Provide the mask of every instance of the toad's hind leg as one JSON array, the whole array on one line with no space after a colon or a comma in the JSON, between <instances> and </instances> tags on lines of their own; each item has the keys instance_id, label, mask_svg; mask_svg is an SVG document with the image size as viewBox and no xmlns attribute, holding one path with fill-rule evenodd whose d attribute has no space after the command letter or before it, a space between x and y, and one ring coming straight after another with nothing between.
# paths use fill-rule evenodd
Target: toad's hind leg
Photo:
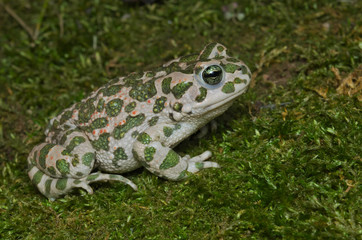
<instances>
[{"instance_id":1,"label":"toad's hind leg","mask_svg":"<svg viewBox=\"0 0 362 240\"><path fill-rule=\"evenodd\" d=\"M95 159L95 151L90 142L85 134L76 130L74 130L66 135L59 141L54 141L55 144L49 143L43 143L34 147L28 158L28 174L33 183L34 183L42 194L51 199L54 199L69 192L73 187L81 187L91 193L91 188L87 184L76 181L89 175L94 167Z\"/></svg>"},{"instance_id":2,"label":"toad's hind leg","mask_svg":"<svg viewBox=\"0 0 362 240\"><path fill-rule=\"evenodd\" d=\"M127 184L137 191L137 186L133 182L126 178L120 175L111 174L107 174L98 172L93 173L85 177L77 179L75 178L57 178L51 177L45 174L41 171L35 166L33 166L28 173L33 182L38 188L41 193L52 201L66 194L71 191L75 188L82 188L90 194L94 193L89 184L95 182L114 181L118 181Z\"/></svg>"},{"instance_id":3,"label":"toad's hind leg","mask_svg":"<svg viewBox=\"0 0 362 240\"><path fill-rule=\"evenodd\" d=\"M30 154L28 158L28 163L29 167L28 174L33 183L35 184L41 193L50 199L53 200L68 193L74 188L83 188L89 193L94 193L89 185L89 184L97 181L119 181L129 185L135 189L137 188L130 180L118 175L98 173L91 173L95 163L95 151L87 137L84 133L77 131L73 131L59 142L63 145L57 144L43 143L35 147Z\"/></svg>"},{"instance_id":4,"label":"toad's hind leg","mask_svg":"<svg viewBox=\"0 0 362 240\"><path fill-rule=\"evenodd\" d=\"M90 194L94 193L92 189L86 182L79 179L71 178L56 178L49 176L45 174L34 165L29 168L28 174L33 183L37 186L38 189L41 193L52 201L53 201L61 196L66 194L74 188L82 188L86 190Z\"/></svg>"}]
</instances>

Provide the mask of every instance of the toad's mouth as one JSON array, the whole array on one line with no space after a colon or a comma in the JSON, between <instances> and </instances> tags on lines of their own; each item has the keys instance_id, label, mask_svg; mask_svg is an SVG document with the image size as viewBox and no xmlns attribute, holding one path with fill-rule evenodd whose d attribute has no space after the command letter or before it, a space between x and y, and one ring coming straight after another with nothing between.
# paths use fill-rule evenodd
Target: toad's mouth
<instances>
[{"instance_id":1,"label":"toad's mouth","mask_svg":"<svg viewBox=\"0 0 362 240\"><path fill-rule=\"evenodd\" d=\"M245 86L244 88L236 92L235 92L222 100L218 101L217 99L212 99L211 102L209 101L199 105L195 106L192 110L193 113L196 114L202 109L202 111L203 113L212 111L221 107L228 104L229 102L231 103L234 99L238 97L247 91L248 87L249 86Z\"/></svg>"}]
</instances>

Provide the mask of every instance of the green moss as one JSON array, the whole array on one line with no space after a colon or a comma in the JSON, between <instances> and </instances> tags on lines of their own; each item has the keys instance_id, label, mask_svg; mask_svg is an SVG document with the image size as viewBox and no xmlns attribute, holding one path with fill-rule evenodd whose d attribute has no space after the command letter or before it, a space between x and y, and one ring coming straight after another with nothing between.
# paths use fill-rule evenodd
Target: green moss
<instances>
[{"instance_id":1,"label":"green moss","mask_svg":"<svg viewBox=\"0 0 362 240\"><path fill-rule=\"evenodd\" d=\"M358 1L286 1L276 0L267 5L265 1L246 1L234 8L223 1L164 1L149 5L142 4L130 5L122 1L56 1L56 5L49 1L19 1L5 1L0 17L0 180L0 235L2 239L42 239L47 238L111 239L359 239L361 231L360 208L361 151L362 139L360 104L356 96L337 95L336 88L340 85L330 68L337 67L343 79L361 63L360 30L360 5ZM197 175L182 171L179 176L187 179L179 182L165 181L146 170L136 171L125 175L140 188L136 193L127 186L113 182L91 184L95 194L86 195L84 190L76 189L64 198L50 202L36 190L26 174L26 160L32 147L44 141L44 131L49 120L108 82L135 71L122 84L130 86L140 81L140 72L159 66L175 57L196 53L207 43L217 40L222 43L236 55L229 56L245 62L255 74L254 85L247 93L237 98L229 110L217 119L219 126L215 133L210 133L200 140L187 139L176 147L175 152L194 156L208 149L214 154L209 161L219 162L221 169L203 169ZM91 114L106 107L94 99L80 111L81 121L88 122ZM9 13L9 7L26 24L33 36ZM329 89L324 98L316 92L320 89ZM50 191L52 180L45 181L45 191ZM116 87L107 91L107 95L120 89ZM53 131L60 125L59 121L54 121ZM155 117L149 124L158 124ZM249 74L246 68L242 68L243 74Z\"/></svg>"}]
</instances>

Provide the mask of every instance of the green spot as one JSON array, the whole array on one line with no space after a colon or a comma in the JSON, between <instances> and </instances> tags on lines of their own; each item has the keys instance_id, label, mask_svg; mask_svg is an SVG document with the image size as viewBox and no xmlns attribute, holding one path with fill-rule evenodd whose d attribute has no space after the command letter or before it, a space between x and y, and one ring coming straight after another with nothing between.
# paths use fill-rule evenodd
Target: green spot
<instances>
[{"instance_id":1,"label":"green spot","mask_svg":"<svg viewBox=\"0 0 362 240\"><path fill-rule=\"evenodd\" d=\"M54 133L51 139L53 141L51 142L56 142L58 140L58 136L62 134L63 132L63 130L59 129L57 129L53 131Z\"/></svg>"},{"instance_id":2,"label":"green spot","mask_svg":"<svg viewBox=\"0 0 362 240\"><path fill-rule=\"evenodd\" d=\"M155 72L150 71L152 72L147 72L146 75L146 77L152 78L153 77L156 75Z\"/></svg>"},{"instance_id":3,"label":"green spot","mask_svg":"<svg viewBox=\"0 0 362 240\"><path fill-rule=\"evenodd\" d=\"M76 185L81 183L82 181L78 179L77 179L73 181L74 185L75 183Z\"/></svg>"},{"instance_id":4,"label":"green spot","mask_svg":"<svg viewBox=\"0 0 362 240\"><path fill-rule=\"evenodd\" d=\"M181 124L177 123L177 125L176 123L174 129L177 130L181 129Z\"/></svg>"},{"instance_id":5,"label":"green spot","mask_svg":"<svg viewBox=\"0 0 362 240\"><path fill-rule=\"evenodd\" d=\"M145 119L145 115L144 114L140 114L133 117L132 116L128 116L126 119L126 123L122 125L118 126L114 129L113 135L115 139L119 139L123 138L126 133L131 129L142 124Z\"/></svg>"},{"instance_id":6,"label":"green spot","mask_svg":"<svg viewBox=\"0 0 362 240\"><path fill-rule=\"evenodd\" d=\"M197 75L201 74L199 73L204 69L201 67L197 67L195 70L195 74Z\"/></svg>"},{"instance_id":7,"label":"green spot","mask_svg":"<svg viewBox=\"0 0 362 240\"><path fill-rule=\"evenodd\" d=\"M194 55L190 55L184 56L180 58L180 62L184 62L186 63L193 62L197 61L198 55L196 54L192 54Z\"/></svg>"},{"instance_id":8,"label":"green spot","mask_svg":"<svg viewBox=\"0 0 362 240\"><path fill-rule=\"evenodd\" d=\"M171 88L170 86L172 78L170 77L166 77L168 78L164 78L162 82L162 92L165 94L169 94L171 92Z\"/></svg>"},{"instance_id":9,"label":"green spot","mask_svg":"<svg viewBox=\"0 0 362 240\"><path fill-rule=\"evenodd\" d=\"M106 111L108 115L108 116L113 117L118 116L121 111L123 105L123 101L120 99L114 99L107 103L106 107Z\"/></svg>"},{"instance_id":10,"label":"green spot","mask_svg":"<svg viewBox=\"0 0 362 240\"><path fill-rule=\"evenodd\" d=\"M172 90L171 90L176 99L180 99L183 95L193 84L192 82L183 82L179 83L172 88Z\"/></svg>"},{"instance_id":11,"label":"green spot","mask_svg":"<svg viewBox=\"0 0 362 240\"><path fill-rule=\"evenodd\" d=\"M77 127L80 128L83 132L87 132L91 133L93 130L90 125L88 126L81 126Z\"/></svg>"},{"instance_id":12,"label":"green spot","mask_svg":"<svg viewBox=\"0 0 362 240\"><path fill-rule=\"evenodd\" d=\"M79 119L79 123L85 123L89 121L91 117L95 110L95 108L93 104L94 99L92 97L85 102L80 103L79 107L79 111L78 115Z\"/></svg>"},{"instance_id":13,"label":"green spot","mask_svg":"<svg viewBox=\"0 0 362 240\"><path fill-rule=\"evenodd\" d=\"M105 100L102 98L100 99L99 100L96 108L97 110L97 112L102 112L104 109L105 104Z\"/></svg>"},{"instance_id":14,"label":"green spot","mask_svg":"<svg viewBox=\"0 0 362 240\"><path fill-rule=\"evenodd\" d=\"M63 124L72 117L72 111L65 111L62 115L60 120L60 124Z\"/></svg>"},{"instance_id":15,"label":"green spot","mask_svg":"<svg viewBox=\"0 0 362 240\"><path fill-rule=\"evenodd\" d=\"M47 195L50 193L51 187L52 179L48 179L47 181L46 179L45 186L45 191Z\"/></svg>"},{"instance_id":16,"label":"green spot","mask_svg":"<svg viewBox=\"0 0 362 240\"><path fill-rule=\"evenodd\" d=\"M163 129L164 135L167 137L171 136L173 132L173 129L170 127L164 126Z\"/></svg>"},{"instance_id":17,"label":"green spot","mask_svg":"<svg viewBox=\"0 0 362 240\"><path fill-rule=\"evenodd\" d=\"M56 144L48 144L44 146L40 151L39 161L39 165L44 169L46 168L46 158L49 152L55 145Z\"/></svg>"},{"instance_id":18,"label":"green spot","mask_svg":"<svg viewBox=\"0 0 362 240\"><path fill-rule=\"evenodd\" d=\"M133 111L136 107L136 102L132 102L128 104L125 108L125 112L129 113L129 112Z\"/></svg>"},{"instance_id":19,"label":"green spot","mask_svg":"<svg viewBox=\"0 0 362 240\"><path fill-rule=\"evenodd\" d=\"M152 161L155 153L156 151L157 150L153 147L146 147L144 151L145 160L148 162Z\"/></svg>"},{"instance_id":20,"label":"green spot","mask_svg":"<svg viewBox=\"0 0 362 240\"><path fill-rule=\"evenodd\" d=\"M184 105L178 102L176 102L173 107L174 110L178 112L181 112L183 106Z\"/></svg>"},{"instance_id":21,"label":"green spot","mask_svg":"<svg viewBox=\"0 0 362 240\"><path fill-rule=\"evenodd\" d=\"M176 72L182 72L182 68L180 67L178 62L174 62L172 63L163 69L166 71L167 75L168 74Z\"/></svg>"},{"instance_id":22,"label":"green spot","mask_svg":"<svg viewBox=\"0 0 362 240\"><path fill-rule=\"evenodd\" d=\"M159 119L159 117L157 116L153 117L152 117L148 122L150 126L152 126L156 125Z\"/></svg>"},{"instance_id":23,"label":"green spot","mask_svg":"<svg viewBox=\"0 0 362 240\"><path fill-rule=\"evenodd\" d=\"M114 152L114 160L127 160L128 158L128 157L123 148L122 147L118 147Z\"/></svg>"},{"instance_id":24,"label":"green spot","mask_svg":"<svg viewBox=\"0 0 362 240\"><path fill-rule=\"evenodd\" d=\"M66 179L61 179L57 180L56 184L56 188L59 190L64 190L66 187L67 183L67 179L65 178Z\"/></svg>"},{"instance_id":25,"label":"green spot","mask_svg":"<svg viewBox=\"0 0 362 240\"><path fill-rule=\"evenodd\" d=\"M97 129L99 129L105 127L107 125L108 121L107 119L103 117L104 118L98 118L93 121L90 126L92 130Z\"/></svg>"},{"instance_id":26,"label":"green spot","mask_svg":"<svg viewBox=\"0 0 362 240\"><path fill-rule=\"evenodd\" d=\"M51 166L47 168L47 171L53 176L57 175L56 174L56 171L54 167L52 166Z\"/></svg>"},{"instance_id":27,"label":"green spot","mask_svg":"<svg viewBox=\"0 0 362 240\"><path fill-rule=\"evenodd\" d=\"M134 85L131 90L129 94L131 98L135 99L141 102L145 101L150 98L151 98L157 94L157 90L154 83L155 80L150 80L145 83L141 82Z\"/></svg>"},{"instance_id":28,"label":"green spot","mask_svg":"<svg viewBox=\"0 0 362 240\"><path fill-rule=\"evenodd\" d=\"M137 139L138 141L144 144L148 144L150 143L152 139L147 133L144 132L140 134Z\"/></svg>"},{"instance_id":29,"label":"green spot","mask_svg":"<svg viewBox=\"0 0 362 240\"><path fill-rule=\"evenodd\" d=\"M65 141L67 140L68 135L69 135L74 132L75 132L74 128L73 130L68 130L62 137L59 143L60 145L64 145Z\"/></svg>"},{"instance_id":30,"label":"green spot","mask_svg":"<svg viewBox=\"0 0 362 240\"><path fill-rule=\"evenodd\" d=\"M72 152L74 149L76 147L82 143L86 141L84 137L76 136L77 137L73 137L73 138L70 142L68 146L67 146L65 150L68 152Z\"/></svg>"},{"instance_id":31,"label":"green spot","mask_svg":"<svg viewBox=\"0 0 362 240\"><path fill-rule=\"evenodd\" d=\"M237 77L237 78L234 79L234 83L237 84L243 83L246 84L247 82L247 80L245 79L241 79Z\"/></svg>"},{"instance_id":32,"label":"green spot","mask_svg":"<svg viewBox=\"0 0 362 240\"><path fill-rule=\"evenodd\" d=\"M153 111L154 113L158 113L162 111L164 109L166 101L167 101L167 98L163 96L161 97L157 99L156 99L155 103L153 107Z\"/></svg>"},{"instance_id":33,"label":"green spot","mask_svg":"<svg viewBox=\"0 0 362 240\"><path fill-rule=\"evenodd\" d=\"M140 84L141 82L140 78L142 78L143 74L144 73L132 73L130 74L126 77L123 79L123 81L127 87L133 86L137 84Z\"/></svg>"},{"instance_id":34,"label":"green spot","mask_svg":"<svg viewBox=\"0 0 362 240\"><path fill-rule=\"evenodd\" d=\"M195 165L196 168L200 170L204 168L204 164L201 162L196 162Z\"/></svg>"},{"instance_id":35,"label":"green spot","mask_svg":"<svg viewBox=\"0 0 362 240\"><path fill-rule=\"evenodd\" d=\"M82 163L86 166L90 167L94 161L95 159L95 154L91 152L89 152L85 153L82 157Z\"/></svg>"},{"instance_id":36,"label":"green spot","mask_svg":"<svg viewBox=\"0 0 362 240\"><path fill-rule=\"evenodd\" d=\"M240 70L240 66L234 64L228 63L224 65L223 63L222 65L226 72L230 73L234 73L236 70Z\"/></svg>"},{"instance_id":37,"label":"green spot","mask_svg":"<svg viewBox=\"0 0 362 240\"><path fill-rule=\"evenodd\" d=\"M97 140L95 140L91 142L93 147L98 151L102 149L106 151L110 150L109 149L109 141L108 139L110 135L109 133L102 133Z\"/></svg>"},{"instance_id":38,"label":"green spot","mask_svg":"<svg viewBox=\"0 0 362 240\"><path fill-rule=\"evenodd\" d=\"M200 93L196 98L195 100L198 102L200 102L204 101L207 95L207 91L204 87L200 87L199 89Z\"/></svg>"},{"instance_id":39,"label":"green spot","mask_svg":"<svg viewBox=\"0 0 362 240\"><path fill-rule=\"evenodd\" d=\"M238 59L234 58L227 58L226 60L230 62L234 62L235 63L240 62Z\"/></svg>"},{"instance_id":40,"label":"green spot","mask_svg":"<svg viewBox=\"0 0 362 240\"><path fill-rule=\"evenodd\" d=\"M49 122L49 126L48 124L47 129L49 129L50 132L56 131L58 129L59 125L59 121L56 120L55 119L51 125L51 122Z\"/></svg>"},{"instance_id":41,"label":"green spot","mask_svg":"<svg viewBox=\"0 0 362 240\"><path fill-rule=\"evenodd\" d=\"M138 136L139 132L137 131L133 131L135 132L132 132L131 136L132 138L136 138Z\"/></svg>"},{"instance_id":42,"label":"green spot","mask_svg":"<svg viewBox=\"0 0 362 240\"><path fill-rule=\"evenodd\" d=\"M87 177L86 180L89 181L93 181L99 177L101 175L98 173L94 174L92 174Z\"/></svg>"},{"instance_id":43,"label":"green spot","mask_svg":"<svg viewBox=\"0 0 362 240\"><path fill-rule=\"evenodd\" d=\"M227 93L231 93L235 91L235 88L233 83L232 82L228 82L223 86L222 91L222 92Z\"/></svg>"},{"instance_id":44,"label":"green spot","mask_svg":"<svg viewBox=\"0 0 362 240\"><path fill-rule=\"evenodd\" d=\"M119 90L120 92L123 86L121 85L112 85L110 86L105 89L104 88L103 95L106 96L112 96L119 92Z\"/></svg>"},{"instance_id":45,"label":"green spot","mask_svg":"<svg viewBox=\"0 0 362 240\"><path fill-rule=\"evenodd\" d=\"M76 176L83 177L84 175L84 173L82 172L78 172L77 171Z\"/></svg>"},{"instance_id":46,"label":"green spot","mask_svg":"<svg viewBox=\"0 0 362 240\"><path fill-rule=\"evenodd\" d=\"M179 71L186 74L192 74L194 70L195 64L190 64L192 65L188 65L186 69L183 69Z\"/></svg>"},{"instance_id":47,"label":"green spot","mask_svg":"<svg viewBox=\"0 0 362 240\"><path fill-rule=\"evenodd\" d=\"M79 158L78 154L75 154L73 157L72 162L71 160L72 166L76 167L79 163L80 161L79 162Z\"/></svg>"},{"instance_id":48,"label":"green spot","mask_svg":"<svg viewBox=\"0 0 362 240\"><path fill-rule=\"evenodd\" d=\"M39 170L34 174L32 181L34 185L35 183L35 185L39 184L44 174L44 173Z\"/></svg>"},{"instance_id":49,"label":"green spot","mask_svg":"<svg viewBox=\"0 0 362 240\"><path fill-rule=\"evenodd\" d=\"M70 156L70 153L66 150L64 150L60 153L65 156Z\"/></svg>"},{"instance_id":50,"label":"green spot","mask_svg":"<svg viewBox=\"0 0 362 240\"><path fill-rule=\"evenodd\" d=\"M199 60L200 59L209 59L210 55L212 52L214 48L217 44L218 43L210 43L212 44L208 44L205 48L200 56Z\"/></svg>"},{"instance_id":51,"label":"green spot","mask_svg":"<svg viewBox=\"0 0 362 240\"><path fill-rule=\"evenodd\" d=\"M179 162L180 157L179 156L176 152L171 149L166 156L164 160L160 166L159 165L159 169L168 169L173 167L177 165Z\"/></svg>"},{"instance_id":52,"label":"green spot","mask_svg":"<svg viewBox=\"0 0 362 240\"><path fill-rule=\"evenodd\" d=\"M222 52L225 48L222 46L217 46L217 50L220 52Z\"/></svg>"},{"instance_id":53,"label":"green spot","mask_svg":"<svg viewBox=\"0 0 362 240\"><path fill-rule=\"evenodd\" d=\"M242 74L248 74L248 71L245 65L242 65L241 68Z\"/></svg>"},{"instance_id":54,"label":"green spot","mask_svg":"<svg viewBox=\"0 0 362 240\"><path fill-rule=\"evenodd\" d=\"M65 159L61 159L56 161L56 167L61 174L64 175L69 174L70 170L69 169L69 164Z\"/></svg>"}]
</instances>

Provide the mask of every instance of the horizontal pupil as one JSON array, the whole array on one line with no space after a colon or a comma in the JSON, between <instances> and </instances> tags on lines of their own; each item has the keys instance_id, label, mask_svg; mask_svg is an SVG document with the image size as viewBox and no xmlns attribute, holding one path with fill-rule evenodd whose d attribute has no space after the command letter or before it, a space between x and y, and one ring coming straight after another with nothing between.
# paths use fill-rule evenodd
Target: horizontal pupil
<instances>
[{"instance_id":1,"label":"horizontal pupil","mask_svg":"<svg viewBox=\"0 0 362 240\"><path fill-rule=\"evenodd\" d=\"M214 71L206 73L207 76L210 77L215 77L220 75L220 71Z\"/></svg>"},{"instance_id":2,"label":"horizontal pupil","mask_svg":"<svg viewBox=\"0 0 362 240\"><path fill-rule=\"evenodd\" d=\"M222 79L222 68L217 65L213 65L208 67L207 67L202 74L202 77L206 84L211 85L215 85L220 83Z\"/></svg>"}]
</instances>

